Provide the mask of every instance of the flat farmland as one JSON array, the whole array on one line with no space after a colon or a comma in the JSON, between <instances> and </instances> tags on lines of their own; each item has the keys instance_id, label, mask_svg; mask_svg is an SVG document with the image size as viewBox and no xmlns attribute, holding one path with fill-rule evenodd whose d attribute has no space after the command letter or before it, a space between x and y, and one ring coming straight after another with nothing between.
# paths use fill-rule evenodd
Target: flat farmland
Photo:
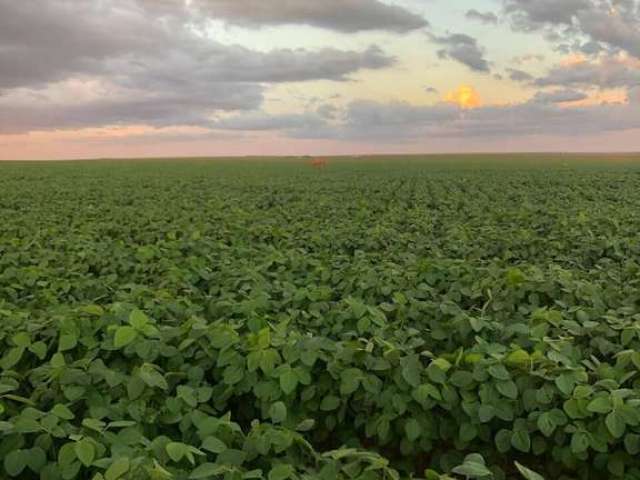
<instances>
[{"instance_id":1,"label":"flat farmland","mask_svg":"<svg viewBox=\"0 0 640 480\"><path fill-rule=\"evenodd\" d=\"M0 478L30 479L358 479L438 478L557 479L640 479L640 156L546 155L336 158L315 169L307 159L163 160L0 163Z\"/></svg>"}]
</instances>

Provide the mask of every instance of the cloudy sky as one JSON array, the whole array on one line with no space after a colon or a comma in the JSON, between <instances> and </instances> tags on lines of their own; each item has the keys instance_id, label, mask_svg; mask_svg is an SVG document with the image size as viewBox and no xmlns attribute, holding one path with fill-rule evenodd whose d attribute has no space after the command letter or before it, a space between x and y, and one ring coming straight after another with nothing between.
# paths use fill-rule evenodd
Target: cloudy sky
<instances>
[{"instance_id":1,"label":"cloudy sky","mask_svg":"<svg viewBox=\"0 0 640 480\"><path fill-rule=\"evenodd\" d=\"M71 158L145 156L349 154L399 152L538 151L640 151L640 0L0 0L0 159Z\"/></svg>"}]
</instances>

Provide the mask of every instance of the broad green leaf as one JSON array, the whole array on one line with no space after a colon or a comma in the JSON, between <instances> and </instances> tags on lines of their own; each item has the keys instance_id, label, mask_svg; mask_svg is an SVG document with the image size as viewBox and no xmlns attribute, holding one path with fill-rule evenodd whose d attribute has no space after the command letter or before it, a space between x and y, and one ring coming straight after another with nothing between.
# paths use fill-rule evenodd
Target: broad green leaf
<instances>
[{"instance_id":1,"label":"broad green leaf","mask_svg":"<svg viewBox=\"0 0 640 480\"><path fill-rule=\"evenodd\" d=\"M571 451L576 454L579 454L586 451L589 448L590 442L589 434L584 431L578 431L573 433L571 440Z\"/></svg>"},{"instance_id":2,"label":"broad green leaf","mask_svg":"<svg viewBox=\"0 0 640 480\"><path fill-rule=\"evenodd\" d=\"M171 442L166 445L165 449L170 459L174 462L178 462L182 460L189 451L188 446L182 443L178 442Z\"/></svg>"},{"instance_id":3,"label":"broad green leaf","mask_svg":"<svg viewBox=\"0 0 640 480\"><path fill-rule=\"evenodd\" d=\"M481 478L492 476L492 472L487 468L484 459L479 455L473 454L466 457L462 465L453 468L452 472L472 479Z\"/></svg>"},{"instance_id":4,"label":"broad green leaf","mask_svg":"<svg viewBox=\"0 0 640 480\"><path fill-rule=\"evenodd\" d=\"M214 436L208 436L203 442L201 448L210 452L218 454L222 452L227 449L226 444L221 440Z\"/></svg>"},{"instance_id":5,"label":"broad green leaf","mask_svg":"<svg viewBox=\"0 0 640 480\"><path fill-rule=\"evenodd\" d=\"M549 412L545 412L539 416L537 421L537 425L540 431L547 437L551 436L555 430L557 426L554 421L553 416Z\"/></svg>"},{"instance_id":6,"label":"broad green leaf","mask_svg":"<svg viewBox=\"0 0 640 480\"><path fill-rule=\"evenodd\" d=\"M285 421L287 417L287 407L283 402L279 401L280 402L276 402L270 407L269 414L271 418L274 423L281 423Z\"/></svg>"},{"instance_id":7,"label":"broad green leaf","mask_svg":"<svg viewBox=\"0 0 640 480\"><path fill-rule=\"evenodd\" d=\"M75 418L75 416L71 410L67 407L64 405L60 404L56 404L51 411L51 412L59 418L65 420L71 420Z\"/></svg>"},{"instance_id":8,"label":"broad green leaf","mask_svg":"<svg viewBox=\"0 0 640 480\"><path fill-rule=\"evenodd\" d=\"M418 387L421 383L421 372L423 368L417 355L412 355L401 360L402 371L402 375L406 382L410 385L414 387Z\"/></svg>"},{"instance_id":9,"label":"broad green leaf","mask_svg":"<svg viewBox=\"0 0 640 480\"><path fill-rule=\"evenodd\" d=\"M320 406L320 410L325 411L331 411L336 409L340 406L341 402L339 398L331 395L327 395L322 399Z\"/></svg>"},{"instance_id":10,"label":"broad green leaf","mask_svg":"<svg viewBox=\"0 0 640 480\"><path fill-rule=\"evenodd\" d=\"M74 349L76 347L78 340L76 335L72 334L66 334L60 336L59 345L59 351L62 352Z\"/></svg>"},{"instance_id":11,"label":"broad green leaf","mask_svg":"<svg viewBox=\"0 0 640 480\"><path fill-rule=\"evenodd\" d=\"M620 438L623 436L626 429L626 424L623 417L615 410L609 413L605 419L605 423L609 432L610 432L612 436L616 438Z\"/></svg>"},{"instance_id":12,"label":"broad green leaf","mask_svg":"<svg viewBox=\"0 0 640 480\"><path fill-rule=\"evenodd\" d=\"M149 323L149 319L145 313L138 309L134 309L129 316L129 324L139 331L143 331L144 327Z\"/></svg>"},{"instance_id":13,"label":"broad green leaf","mask_svg":"<svg viewBox=\"0 0 640 480\"><path fill-rule=\"evenodd\" d=\"M129 459L125 457L121 457L114 460L108 468L104 474L105 480L117 480L124 476L128 472L130 467L130 463Z\"/></svg>"},{"instance_id":14,"label":"broad green leaf","mask_svg":"<svg viewBox=\"0 0 640 480\"><path fill-rule=\"evenodd\" d=\"M612 406L610 399L607 397L601 396L603 397L598 397L593 400L588 404L587 409L588 411L596 413L605 414L611 412Z\"/></svg>"},{"instance_id":15,"label":"broad green leaf","mask_svg":"<svg viewBox=\"0 0 640 480\"><path fill-rule=\"evenodd\" d=\"M4 468L7 474L12 477L16 477L20 475L27 466L27 452L23 450L14 450L6 454L3 462Z\"/></svg>"},{"instance_id":16,"label":"broad green leaf","mask_svg":"<svg viewBox=\"0 0 640 480\"><path fill-rule=\"evenodd\" d=\"M225 470L223 466L211 463L204 463L193 470L190 474L188 478L192 480L206 480L210 479L215 478L222 474Z\"/></svg>"},{"instance_id":17,"label":"broad green leaf","mask_svg":"<svg viewBox=\"0 0 640 480\"><path fill-rule=\"evenodd\" d=\"M559 390L566 396L570 396L575 386L575 379L573 375L565 373L566 374L562 374L555 379L555 383Z\"/></svg>"},{"instance_id":18,"label":"broad green leaf","mask_svg":"<svg viewBox=\"0 0 640 480\"><path fill-rule=\"evenodd\" d=\"M129 326L121 326L116 330L114 338L114 346L119 349L120 349L128 345L136 339L137 335L136 331L133 327Z\"/></svg>"},{"instance_id":19,"label":"broad green leaf","mask_svg":"<svg viewBox=\"0 0 640 480\"><path fill-rule=\"evenodd\" d=\"M295 371L289 367L280 377L280 386L285 395L288 395L294 392L298 384L298 378Z\"/></svg>"},{"instance_id":20,"label":"broad green leaf","mask_svg":"<svg viewBox=\"0 0 640 480\"><path fill-rule=\"evenodd\" d=\"M274 466L269 473L268 480L286 480L292 478L294 474L294 470L291 465L283 464Z\"/></svg>"},{"instance_id":21,"label":"broad green leaf","mask_svg":"<svg viewBox=\"0 0 640 480\"><path fill-rule=\"evenodd\" d=\"M16 347L11 349L4 355L0 361L0 366L5 370L10 370L19 363L24 353L25 349L24 347Z\"/></svg>"},{"instance_id":22,"label":"broad green leaf","mask_svg":"<svg viewBox=\"0 0 640 480\"><path fill-rule=\"evenodd\" d=\"M75 447L76 457L80 460L82 464L88 467L92 464L95 458L95 448L93 443L89 440L85 438L76 443Z\"/></svg>"},{"instance_id":23,"label":"broad green leaf","mask_svg":"<svg viewBox=\"0 0 640 480\"><path fill-rule=\"evenodd\" d=\"M545 480L544 477L532 470L522 465L517 462L515 462L515 464L518 470L523 477L527 480Z\"/></svg>"},{"instance_id":24,"label":"broad green leaf","mask_svg":"<svg viewBox=\"0 0 640 480\"><path fill-rule=\"evenodd\" d=\"M519 429L514 431L511 440L511 445L516 449L522 452L526 453L530 451L531 447L531 442L529 432L525 430Z\"/></svg>"},{"instance_id":25,"label":"broad green leaf","mask_svg":"<svg viewBox=\"0 0 640 480\"><path fill-rule=\"evenodd\" d=\"M416 419L412 418L405 423L405 431L407 438L410 442L413 442L419 438L422 430L419 422Z\"/></svg>"}]
</instances>

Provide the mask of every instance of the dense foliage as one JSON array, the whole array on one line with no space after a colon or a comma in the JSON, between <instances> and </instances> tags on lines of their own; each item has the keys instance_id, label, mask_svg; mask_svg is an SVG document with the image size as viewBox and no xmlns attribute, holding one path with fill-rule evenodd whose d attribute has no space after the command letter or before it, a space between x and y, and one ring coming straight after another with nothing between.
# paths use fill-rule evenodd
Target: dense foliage
<instances>
[{"instance_id":1,"label":"dense foliage","mask_svg":"<svg viewBox=\"0 0 640 480\"><path fill-rule=\"evenodd\" d=\"M320 172L299 161L175 162L0 164L0 478L41 479L374 479L421 478L640 479L640 169L631 160L606 163L571 158L560 161L521 157L500 163L484 159L336 161Z\"/></svg>"}]
</instances>

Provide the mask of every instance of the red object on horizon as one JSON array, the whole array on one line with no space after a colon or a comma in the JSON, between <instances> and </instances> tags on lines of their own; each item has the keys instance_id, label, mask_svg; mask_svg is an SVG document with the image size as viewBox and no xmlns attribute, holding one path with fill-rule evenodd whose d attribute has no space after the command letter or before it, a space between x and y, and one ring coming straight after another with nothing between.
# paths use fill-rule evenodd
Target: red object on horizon
<instances>
[{"instance_id":1,"label":"red object on horizon","mask_svg":"<svg viewBox=\"0 0 640 480\"><path fill-rule=\"evenodd\" d=\"M319 158L314 158L311 162L311 166L315 168L324 168L327 164L327 160Z\"/></svg>"}]
</instances>

